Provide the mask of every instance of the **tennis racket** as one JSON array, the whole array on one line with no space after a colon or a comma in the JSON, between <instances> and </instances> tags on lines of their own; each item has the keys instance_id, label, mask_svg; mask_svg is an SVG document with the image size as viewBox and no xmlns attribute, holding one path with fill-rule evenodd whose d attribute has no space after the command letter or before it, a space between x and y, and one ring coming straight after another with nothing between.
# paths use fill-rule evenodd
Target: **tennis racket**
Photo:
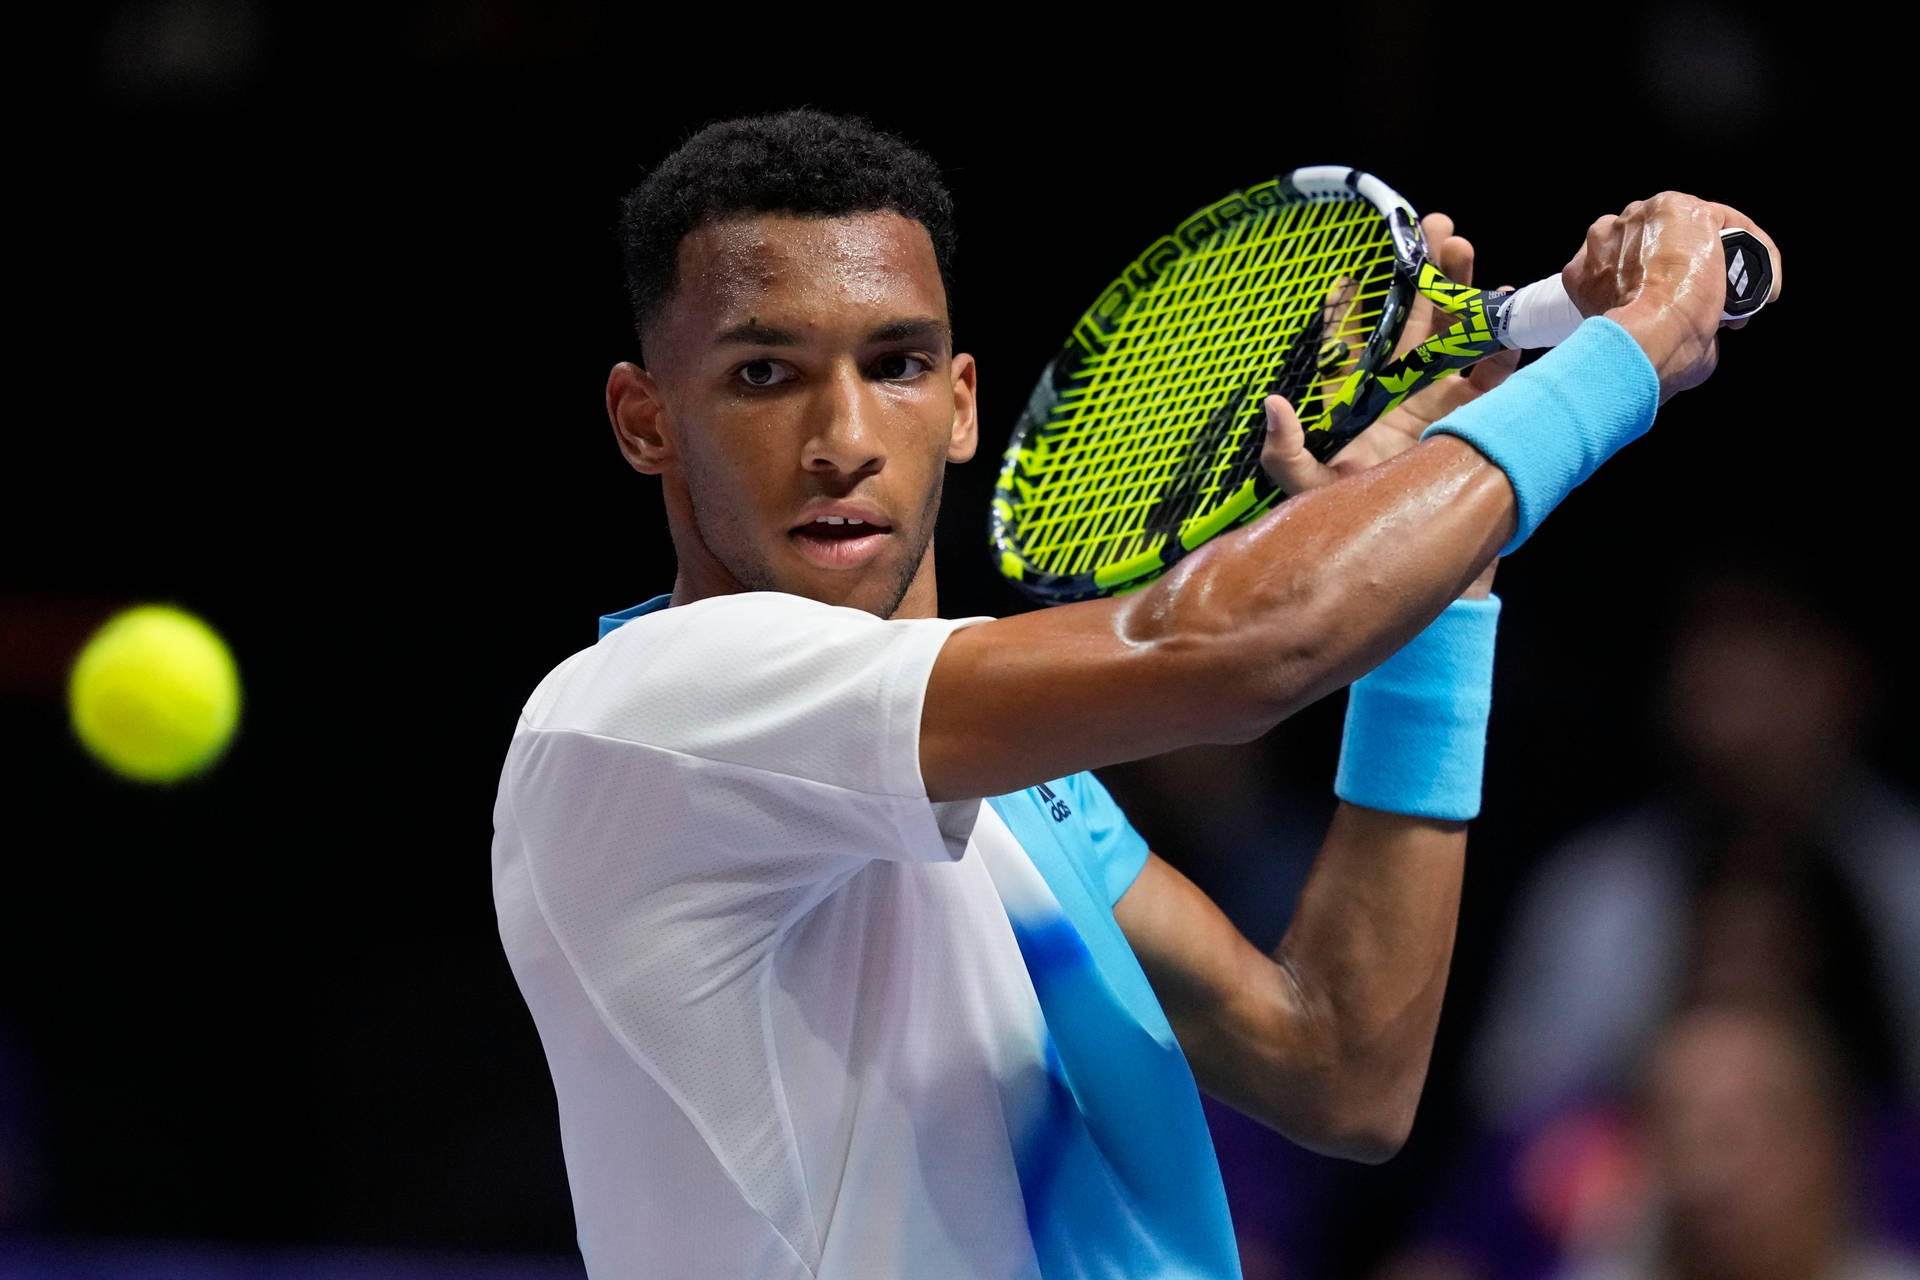
<instances>
[{"instance_id":1,"label":"tennis racket","mask_svg":"<svg viewBox=\"0 0 1920 1280\"><path fill-rule=\"evenodd\" d=\"M1037 383L1005 453L991 508L990 538L1002 572L1030 596L1050 605L1123 592L1149 583L1191 549L1268 509L1283 495L1260 467L1266 396L1283 395L1295 406L1310 451L1324 462L1359 431L1432 382L1504 348L1547 348L1565 340L1583 320L1557 274L1508 294L1449 281L1429 258L1413 207L1379 178L1351 167L1300 168L1202 208L1152 245L1094 301ZM1772 259L1756 236L1732 228L1722 234L1728 281L1726 319L1749 316L1763 305L1772 289ZM1393 358L1412 304L1421 295L1455 318L1453 326Z\"/></svg>"}]
</instances>

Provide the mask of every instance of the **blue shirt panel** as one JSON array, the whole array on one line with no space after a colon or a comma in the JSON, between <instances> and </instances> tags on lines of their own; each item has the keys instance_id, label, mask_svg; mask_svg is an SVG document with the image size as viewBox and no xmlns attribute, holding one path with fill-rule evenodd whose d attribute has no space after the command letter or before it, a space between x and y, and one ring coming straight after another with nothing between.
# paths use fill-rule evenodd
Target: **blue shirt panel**
<instances>
[{"instance_id":1,"label":"blue shirt panel","mask_svg":"<svg viewBox=\"0 0 1920 1280\"><path fill-rule=\"evenodd\" d=\"M652 598L628 609L599 617L597 638L603 638L626 623L644 615L654 612L669 606L671 596L664 594Z\"/></svg>"},{"instance_id":2,"label":"blue shirt panel","mask_svg":"<svg viewBox=\"0 0 1920 1280\"><path fill-rule=\"evenodd\" d=\"M1061 916L1031 920L1012 910L1008 914L1044 1016L1055 1095L1041 1124L1014 1139L1029 1227L1045 1280L1147 1276L1160 1280L1235 1280L1241 1273L1224 1189L1196 1083L1159 1002L1111 910L1138 875L1148 848L1095 777L1083 773L988 800L1022 846L1057 901Z\"/></svg>"}]
</instances>

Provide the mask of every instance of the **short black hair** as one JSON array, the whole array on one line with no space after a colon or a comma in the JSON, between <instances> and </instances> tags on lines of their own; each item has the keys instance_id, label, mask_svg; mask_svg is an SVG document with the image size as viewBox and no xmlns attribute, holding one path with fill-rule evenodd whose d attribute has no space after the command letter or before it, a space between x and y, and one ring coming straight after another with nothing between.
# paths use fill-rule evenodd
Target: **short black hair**
<instances>
[{"instance_id":1,"label":"short black hair","mask_svg":"<svg viewBox=\"0 0 1920 1280\"><path fill-rule=\"evenodd\" d=\"M686 235L705 223L734 216L770 213L831 217L886 209L918 222L928 231L951 312L954 232L951 197L937 165L920 150L858 118L801 109L776 114L732 119L707 125L666 158L624 199L617 231L637 335L643 330L676 288L678 248Z\"/></svg>"}]
</instances>

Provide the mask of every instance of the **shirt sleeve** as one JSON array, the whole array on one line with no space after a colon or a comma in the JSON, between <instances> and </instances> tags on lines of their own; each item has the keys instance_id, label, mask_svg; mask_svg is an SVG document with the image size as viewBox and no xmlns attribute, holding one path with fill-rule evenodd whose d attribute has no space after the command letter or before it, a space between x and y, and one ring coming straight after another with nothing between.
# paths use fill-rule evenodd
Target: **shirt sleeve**
<instances>
[{"instance_id":1,"label":"shirt sleeve","mask_svg":"<svg viewBox=\"0 0 1920 1280\"><path fill-rule=\"evenodd\" d=\"M1060 786L1082 820L1087 868L1097 883L1103 887L1110 907L1118 902L1137 878L1148 857L1149 847L1100 781L1091 772L1083 772L1062 780Z\"/></svg>"},{"instance_id":2,"label":"shirt sleeve","mask_svg":"<svg viewBox=\"0 0 1920 1280\"><path fill-rule=\"evenodd\" d=\"M658 798L662 820L672 811L733 849L790 842L802 851L912 860L958 857L968 826L952 808L929 802L919 767L919 731L927 677L948 634L972 620L892 620L783 593L742 593L659 611L627 623L558 669L539 689L524 712L524 733L552 740L550 751L524 750L521 772L527 776L549 755L544 786L521 785L574 813L591 799L577 794L597 784L643 787Z\"/></svg>"}]
</instances>

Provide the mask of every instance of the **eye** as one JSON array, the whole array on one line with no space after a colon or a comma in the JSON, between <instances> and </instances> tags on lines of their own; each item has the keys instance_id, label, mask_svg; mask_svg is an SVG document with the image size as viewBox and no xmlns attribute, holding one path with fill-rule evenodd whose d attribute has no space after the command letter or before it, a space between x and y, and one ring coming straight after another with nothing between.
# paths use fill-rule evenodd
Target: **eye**
<instances>
[{"instance_id":1,"label":"eye","mask_svg":"<svg viewBox=\"0 0 1920 1280\"><path fill-rule=\"evenodd\" d=\"M791 371L779 362L768 359L758 359L744 363L735 372L735 376L750 387L761 388L776 386L791 379Z\"/></svg>"},{"instance_id":2,"label":"eye","mask_svg":"<svg viewBox=\"0 0 1920 1280\"><path fill-rule=\"evenodd\" d=\"M881 378L890 381L901 381L913 379L932 368L932 362L923 356L901 352L882 355L876 363L875 368Z\"/></svg>"}]
</instances>

